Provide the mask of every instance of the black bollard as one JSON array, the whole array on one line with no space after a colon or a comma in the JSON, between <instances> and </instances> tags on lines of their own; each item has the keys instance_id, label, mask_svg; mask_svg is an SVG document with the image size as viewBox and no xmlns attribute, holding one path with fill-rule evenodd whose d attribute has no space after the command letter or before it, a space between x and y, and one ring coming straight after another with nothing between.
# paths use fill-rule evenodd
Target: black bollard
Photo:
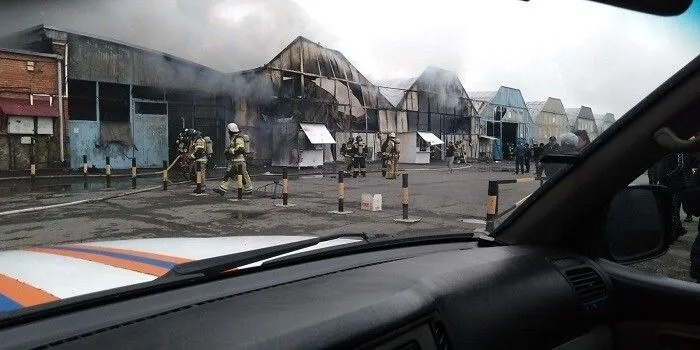
<instances>
[{"instance_id":1,"label":"black bollard","mask_svg":"<svg viewBox=\"0 0 700 350\"><path fill-rule=\"evenodd\" d=\"M196 186L195 193L201 193L203 192L202 185L202 171L201 167L202 163L197 161L196 164Z\"/></svg>"},{"instance_id":2,"label":"black bollard","mask_svg":"<svg viewBox=\"0 0 700 350\"><path fill-rule=\"evenodd\" d=\"M168 189L168 169L167 171L168 165L168 163L165 159L163 162L163 171L162 175L163 181L163 189L164 191Z\"/></svg>"},{"instance_id":3,"label":"black bollard","mask_svg":"<svg viewBox=\"0 0 700 350\"><path fill-rule=\"evenodd\" d=\"M34 155L32 153L30 156L30 171L31 183L31 187L34 187L36 178L36 160Z\"/></svg>"},{"instance_id":4,"label":"black bollard","mask_svg":"<svg viewBox=\"0 0 700 350\"><path fill-rule=\"evenodd\" d=\"M86 191L88 188L88 170L87 155L83 155L82 157L83 163L83 181L84 179L83 186Z\"/></svg>"},{"instance_id":5,"label":"black bollard","mask_svg":"<svg viewBox=\"0 0 700 350\"><path fill-rule=\"evenodd\" d=\"M342 213L344 210L344 198L345 190L344 185L343 172L339 170L338 175L338 212Z\"/></svg>"},{"instance_id":6,"label":"black bollard","mask_svg":"<svg viewBox=\"0 0 700 350\"><path fill-rule=\"evenodd\" d=\"M237 169L237 188L238 186L237 193L237 197L239 201L243 199L243 179L242 170L243 172L242 164L238 164Z\"/></svg>"},{"instance_id":7,"label":"black bollard","mask_svg":"<svg viewBox=\"0 0 700 350\"><path fill-rule=\"evenodd\" d=\"M489 181L488 186L486 212L486 231L490 233L494 228L494 222L496 215L498 211L498 181Z\"/></svg>"},{"instance_id":8,"label":"black bollard","mask_svg":"<svg viewBox=\"0 0 700 350\"><path fill-rule=\"evenodd\" d=\"M282 196L283 206L287 206L288 204L288 171L287 167L283 167L282 177L282 181L283 185L282 192Z\"/></svg>"},{"instance_id":9,"label":"black bollard","mask_svg":"<svg viewBox=\"0 0 700 350\"><path fill-rule=\"evenodd\" d=\"M402 217L404 220L408 220L408 207L409 199L408 178L408 174L404 173L403 175L402 173L402 199L401 197L402 205Z\"/></svg>"},{"instance_id":10,"label":"black bollard","mask_svg":"<svg viewBox=\"0 0 700 350\"><path fill-rule=\"evenodd\" d=\"M132 158L131 174L132 176L132 189L136 189L137 185L136 184L137 175L136 158Z\"/></svg>"},{"instance_id":11,"label":"black bollard","mask_svg":"<svg viewBox=\"0 0 700 350\"><path fill-rule=\"evenodd\" d=\"M105 174L106 178L106 187L109 188L111 187L111 170L110 157L108 156L106 156Z\"/></svg>"}]
</instances>

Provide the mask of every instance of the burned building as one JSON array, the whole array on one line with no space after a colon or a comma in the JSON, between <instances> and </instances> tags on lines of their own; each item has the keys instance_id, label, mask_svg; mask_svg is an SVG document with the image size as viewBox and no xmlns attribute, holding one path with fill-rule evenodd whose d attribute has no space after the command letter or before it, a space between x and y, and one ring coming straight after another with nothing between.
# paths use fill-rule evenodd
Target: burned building
<instances>
[{"instance_id":1,"label":"burned building","mask_svg":"<svg viewBox=\"0 0 700 350\"><path fill-rule=\"evenodd\" d=\"M62 74L63 92L67 99L66 113L69 117L65 140L71 167L78 167L82 162L82 156L87 154L89 164L104 168L106 157L110 157L112 168L128 168L135 157L139 167L160 167L163 160L172 160L174 155L173 139L184 127L193 127L212 137L217 153L214 161L223 164L224 132L225 123L232 120L233 113L228 76L211 68L160 52L109 39L43 25L40 25L5 37L0 42L6 46L61 55L66 63Z\"/></svg>"},{"instance_id":2,"label":"burned building","mask_svg":"<svg viewBox=\"0 0 700 350\"><path fill-rule=\"evenodd\" d=\"M429 66L418 76L414 78L380 82L380 90L394 106L397 123L393 124L389 122L385 123L389 132L394 131L403 134L402 147L407 148L401 152L409 157L401 161L425 163L420 154L425 152L430 153L430 146L436 146L446 141L465 140L467 154L472 155L474 151L471 146L477 141L478 115L474 106L456 74L447 70ZM431 158L442 158L444 150L438 148ZM436 135L434 139L429 134ZM414 142L416 150L412 149ZM406 144L409 139L411 145ZM380 118L380 128L382 123ZM416 157L411 156L416 153Z\"/></svg>"},{"instance_id":3,"label":"burned building","mask_svg":"<svg viewBox=\"0 0 700 350\"><path fill-rule=\"evenodd\" d=\"M322 150L322 163L337 160L339 147L325 138L307 134L308 130L320 130L318 126L325 128L334 136L333 142L341 143L350 135L362 135L366 141L371 155L377 149L379 140L375 136L380 130L381 121L386 122L387 114L391 114L392 124L397 124L393 106L379 90L352 65L342 53L325 47L300 36L296 39L264 66L246 71L233 73L230 78L235 108L235 120L243 130L252 136L251 146L257 160L278 165L318 165L318 159L310 163L305 161L305 154L318 154ZM300 123L317 126L312 128L302 128Z\"/></svg>"}]
</instances>

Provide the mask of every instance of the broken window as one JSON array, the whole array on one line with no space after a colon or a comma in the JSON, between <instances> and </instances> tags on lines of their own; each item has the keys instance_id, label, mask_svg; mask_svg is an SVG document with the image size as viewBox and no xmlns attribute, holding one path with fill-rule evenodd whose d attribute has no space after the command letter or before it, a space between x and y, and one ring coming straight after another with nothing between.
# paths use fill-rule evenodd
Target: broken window
<instances>
[{"instance_id":1,"label":"broken window","mask_svg":"<svg viewBox=\"0 0 700 350\"><path fill-rule=\"evenodd\" d=\"M144 86L133 86L132 91L132 96L137 99L158 100L163 100L165 96L163 88L152 87Z\"/></svg>"},{"instance_id":2,"label":"broken window","mask_svg":"<svg viewBox=\"0 0 700 350\"><path fill-rule=\"evenodd\" d=\"M93 121L97 120L96 103L96 83L93 81L89 81L69 79L70 91L68 102L68 111L71 120L86 120Z\"/></svg>"},{"instance_id":3,"label":"broken window","mask_svg":"<svg viewBox=\"0 0 700 350\"><path fill-rule=\"evenodd\" d=\"M167 105L164 103L137 102L136 102L135 105L135 114L160 115L167 115Z\"/></svg>"},{"instance_id":4,"label":"broken window","mask_svg":"<svg viewBox=\"0 0 700 350\"><path fill-rule=\"evenodd\" d=\"M494 110L494 119L495 121L499 121L505 116L506 112L506 107L502 106L496 106L496 107Z\"/></svg>"},{"instance_id":5,"label":"broken window","mask_svg":"<svg viewBox=\"0 0 700 350\"><path fill-rule=\"evenodd\" d=\"M129 85L107 83L99 83L99 105L100 119L101 121L124 122L130 122L130 117L129 105L130 99Z\"/></svg>"},{"instance_id":6,"label":"broken window","mask_svg":"<svg viewBox=\"0 0 700 350\"><path fill-rule=\"evenodd\" d=\"M378 112L376 109L371 109L367 110L367 130L370 131L379 131L379 127Z\"/></svg>"},{"instance_id":7,"label":"broken window","mask_svg":"<svg viewBox=\"0 0 700 350\"><path fill-rule=\"evenodd\" d=\"M423 151L423 152L427 151L429 147L427 142L421 137L417 134L416 135L416 147L417 147L419 151Z\"/></svg>"},{"instance_id":8,"label":"broken window","mask_svg":"<svg viewBox=\"0 0 700 350\"><path fill-rule=\"evenodd\" d=\"M166 99L170 102L178 102L194 104L194 92L189 90L168 89L166 93Z\"/></svg>"},{"instance_id":9,"label":"broken window","mask_svg":"<svg viewBox=\"0 0 700 350\"><path fill-rule=\"evenodd\" d=\"M353 83L348 84L352 93L363 106L367 105L364 102L361 86L361 85Z\"/></svg>"},{"instance_id":10,"label":"broken window","mask_svg":"<svg viewBox=\"0 0 700 350\"><path fill-rule=\"evenodd\" d=\"M282 97L292 98L297 97L301 97L301 74L284 72L282 74L282 81L280 95Z\"/></svg>"},{"instance_id":11,"label":"broken window","mask_svg":"<svg viewBox=\"0 0 700 350\"><path fill-rule=\"evenodd\" d=\"M418 112L407 112L408 130L409 131L416 131L418 127L419 123Z\"/></svg>"}]
</instances>

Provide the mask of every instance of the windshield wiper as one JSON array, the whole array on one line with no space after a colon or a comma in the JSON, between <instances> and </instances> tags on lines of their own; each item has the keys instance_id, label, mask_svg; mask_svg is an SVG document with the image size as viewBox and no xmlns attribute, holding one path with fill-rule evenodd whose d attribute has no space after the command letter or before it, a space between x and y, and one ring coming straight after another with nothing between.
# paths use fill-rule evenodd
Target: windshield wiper
<instances>
[{"instance_id":1,"label":"windshield wiper","mask_svg":"<svg viewBox=\"0 0 700 350\"><path fill-rule=\"evenodd\" d=\"M235 268L302 249L314 246L322 242L329 241L341 238L349 238L356 237L360 238L366 242L371 242L379 238L383 237L383 235L373 235L364 233L352 233L324 236L268 247L203 259L179 264L175 266L159 279L168 279L176 277L189 276L209 276L216 275Z\"/></svg>"},{"instance_id":2,"label":"windshield wiper","mask_svg":"<svg viewBox=\"0 0 700 350\"><path fill-rule=\"evenodd\" d=\"M289 255L277 257L263 262L261 266L266 266L289 263L290 262L305 262L311 260L321 259L384 249L392 249L417 245L437 244L470 241L477 242L478 247L508 246L507 244L495 238L476 232L465 232L463 233L427 235L407 235L403 234L385 235L379 239L374 240L363 245L350 245L339 247L330 247L312 251L301 252Z\"/></svg>"}]
</instances>

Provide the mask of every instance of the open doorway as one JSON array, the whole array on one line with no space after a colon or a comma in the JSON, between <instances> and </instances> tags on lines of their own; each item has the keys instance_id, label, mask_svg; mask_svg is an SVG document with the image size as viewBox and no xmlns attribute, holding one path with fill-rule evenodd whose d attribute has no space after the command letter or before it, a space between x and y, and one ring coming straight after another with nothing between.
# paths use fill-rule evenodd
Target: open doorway
<instances>
[{"instance_id":1,"label":"open doorway","mask_svg":"<svg viewBox=\"0 0 700 350\"><path fill-rule=\"evenodd\" d=\"M503 153L504 159L510 160L514 159L514 153L517 137L518 123L501 122L501 137L503 148Z\"/></svg>"}]
</instances>

